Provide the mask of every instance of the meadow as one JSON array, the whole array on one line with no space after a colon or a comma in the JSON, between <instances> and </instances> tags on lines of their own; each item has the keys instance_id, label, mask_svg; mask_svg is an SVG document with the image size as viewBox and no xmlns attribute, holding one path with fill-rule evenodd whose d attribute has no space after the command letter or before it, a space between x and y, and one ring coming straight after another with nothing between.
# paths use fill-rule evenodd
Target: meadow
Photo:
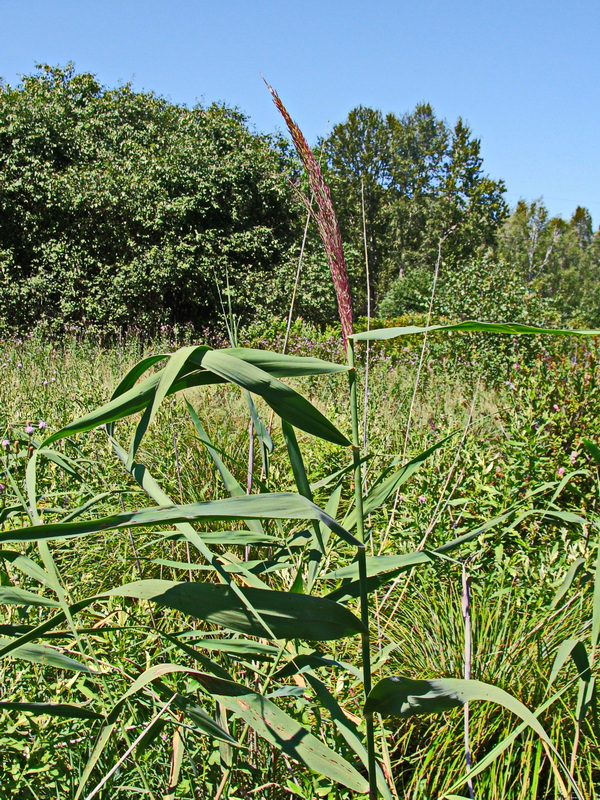
<instances>
[{"instance_id":1,"label":"meadow","mask_svg":"<svg viewBox=\"0 0 600 800\"><path fill-rule=\"evenodd\" d=\"M375 791L390 798L478 797L505 800L594 796L600 783L594 679L600 621L597 526L599 413L597 340L459 333L421 335L371 342L367 361L365 343L356 342L356 370L348 372L338 330L321 332L298 321L282 357L283 323L241 332L239 351L213 336L214 351L184 333L164 329L160 342L133 335L108 344L76 333L52 343L41 333L0 342L0 431L2 443L2 671L0 783L7 796L22 798L197 798L367 797ZM484 768L466 781L467 765Z\"/></svg>"},{"instance_id":2,"label":"meadow","mask_svg":"<svg viewBox=\"0 0 600 800\"><path fill-rule=\"evenodd\" d=\"M316 157L272 88L307 177L306 204L325 254L302 264L307 222L290 303L290 256L276 249L272 213L240 237L226 220L249 223L243 181L239 209L209 203L223 229L217 238L200 196L214 197L214 186L175 180L173 157L159 168L177 194L174 204L150 195L86 254L72 244L88 240L67 226L57 241L54 219L83 221L81 214L50 213L52 235L21 270L24 254L42 228L16 204L3 263L6 287L0 339L0 605L1 734L0 787L14 798L129 798L271 800L287 797L370 800L592 798L600 785L595 677L600 633L598 334L594 319L572 300L569 280L586 264L593 284L597 240L586 210L547 230L579 258L556 266L562 288L523 277L515 253L510 266L478 247L466 212L466 250L449 273L441 252L460 221L445 195L424 259L427 275L415 268L407 277L388 247L400 283L376 307L395 319L355 319L352 307L372 309L369 253L363 181L360 194L366 284L353 299L359 250L349 270L331 197ZM223 157L210 144L225 141L237 171L243 140L256 157L254 178L277 206L284 186L265 160L269 143L248 140L242 119L216 108L184 115L150 96L105 92L92 77L48 67L3 98L43 112L86 98L85 119L153 106L182 136L183 151L201 154L206 176ZM38 208L49 211L56 176L63 187L62 161L52 150ZM11 129L11 154L38 152L26 112L19 136ZM83 158L89 189L107 188L105 160ZM74 137L69 153L96 147L85 126L65 126L63 140ZM75 200L105 221L104 205L139 193L109 188L102 202ZM162 230L177 208L193 236L187 241L180 225ZM326 304L309 323L297 315L315 299ZM69 281L39 268L41 252ZM255 322L238 331L240 297L250 304L241 318ZM326 326L334 295L340 324ZM182 327L156 327L163 319L191 321ZM162 243L150 247L141 218ZM476 141L472 177L482 176ZM496 203L496 226L508 211ZM221 260L220 237L233 260ZM209 226L200 239L194 218ZM112 121L104 130L113 152ZM224 125L233 137L211 136ZM514 213L536 216L537 205ZM102 232L90 213L89 231ZM262 263L258 275L243 266ZM144 136L138 149L147 165Z\"/></svg>"}]
</instances>

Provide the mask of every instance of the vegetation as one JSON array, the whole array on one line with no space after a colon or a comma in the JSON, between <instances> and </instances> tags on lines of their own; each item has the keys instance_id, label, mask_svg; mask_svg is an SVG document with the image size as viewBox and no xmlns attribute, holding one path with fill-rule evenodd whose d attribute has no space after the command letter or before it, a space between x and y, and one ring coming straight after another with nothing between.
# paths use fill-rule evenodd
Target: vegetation
<instances>
[{"instance_id":1,"label":"vegetation","mask_svg":"<svg viewBox=\"0 0 600 800\"><path fill-rule=\"evenodd\" d=\"M0 288L0 329L24 332L42 321L57 333L74 324L108 333L134 326L150 331L166 324L205 326L216 323L220 291L230 291L234 311L245 319L256 313L286 312L290 274L296 267L303 227L286 177L298 170L281 138L256 136L249 131L242 113L222 106L182 108L151 94L133 92L130 86L104 90L91 74L76 74L73 68L42 68L16 88L0 87ZM322 305L331 310L332 289L327 284L328 292L315 290L308 298L322 314ZM319 258L309 268L319 275Z\"/></svg>"},{"instance_id":2,"label":"vegetation","mask_svg":"<svg viewBox=\"0 0 600 800\"><path fill-rule=\"evenodd\" d=\"M219 798L484 798L591 798L600 786L595 683L600 638L599 407L597 339L528 324L558 322L568 314L562 268L550 259L559 238L566 254L577 229L590 233L577 247L593 264L595 239L582 213L552 238L552 250L536 275L523 273L524 262L479 246L446 263L441 248L471 218L442 201L426 229L448 212L455 222L439 230L435 266L421 253L400 279L380 305L391 314L410 312L420 317L353 324L350 272L331 199L318 159L273 91L306 173L306 206L322 241L341 323L325 331L300 320L290 326L267 315L272 286L227 265L213 292L228 309L228 342L198 343L195 328L160 327L162 342L122 332L120 318L97 318L83 339L71 333L54 342L39 324L24 337L2 339L0 533L0 601L7 610L0 632L3 735L1 787L16 798L214 797ZM36 110L44 115L61 92L77 107L77 86L92 79L49 69L28 87L48 94ZM235 315L237 292L247 279L266 317L240 332ZM463 141L474 180L481 178L477 144L460 122L451 141ZM538 209L521 207L503 241L519 242L519 224L537 225ZM464 316L499 311L510 323L460 321ZM424 106L419 117L445 143L444 128ZM27 80L3 96L15 104L28 96ZM242 121L220 110L253 152ZM157 316L149 314L130 317L152 333ZM453 156L439 152L445 176L454 171ZM97 88L88 96L107 103L112 93ZM44 165L51 138L38 136ZM441 275L448 289L434 292ZM118 334L107 350L105 334Z\"/></svg>"},{"instance_id":3,"label":"vegetation","mask_svg":"<svg viewBox=\"0 0 600 800\"><path fill-rule=\"evenodd\" d=\"M382 298L393 279L425 268L429 270L436 262L441 242L444 258L452 263L462 262L476 255L481 248L492 246L499 227L507 214L503 181L493 181L483 173L479 142L460 118L453 128L435 116L430 105L417 105L414 111L401 117L362 107L352 110L345 122L334 126L332 133L322 144L329 168L328 177L344 240L362 250L364 217L368 258L376 300Z\"/></svg>"},{"instance_id":4,"label":"vegetation","mask_svg":"<svg viewBox=\"0 0 600 800\"><path fill-rule=\"evenodd\" d=\"M3 601L12 612L4 620L3 698L4 708L3 786L17 797L75 796L100 731L108 736L81 794L86 797L125 756L97 797L129 797L133 786L163 796L172 769L179 769L175 797L215 796L223 780L222 797L253 797L252 789L269 783L259 796L360 797L320 770L318 774L274 754L246 728L244 717L200 693L197 678L211 673L263 694L361 771L351 733L363 714L356 668L361 658L355 637L319 642L314 628L306 645L294 637L284 646L268 637L231 633L232 619L217 625L197 620L202 607L178 611L157 598L150 606L127 599L140 581L194 581L212 571L189 524L136 527L135 510L156 504L132 477L127 480L117 457L109 458L107 434L97 428L82 436L72 427L57 457L40 439L101 403L124 372L151 353L173 348L171 340L144 346L133 338L118 351L71 339L56 347L36 338L3 344L3 431L10 444L4 450ZM381 501L381 476L388 476L389 502L369 510L369 549L389 570L373 598L373 680L395 673L415 679L464 676L465 633L461 608L463 568L471 584L472 678L502 687L534 710L561 692L539 718L567 764L575 751L575 777L584 796L592 796L599 779L593 718L585 714L577 746L577 663L567 658L564 642L582 641L588 654L596 553L597 469L582 440L600 436L596 355L582 345L514 372L513 385L498 393L479 388L462 373L429 372L417 396L406 462L417 462L407 471L393 465L403 448L416 362L399 339L395 359L382 353L371 367L368 433L372 453L366 473L369 495ZM135 457L176 504L216 502L248 485L248 408L243 396L218 384L186 390L187 399L202 417L201 429L190 418L187 406L173 395L163 402ZM311 565L330 578L313 582L311 593L323 595L338 587L352 549L332 533L317 567L310 524L248 522L194 525L214 561L242 588L300 589L309 593ZM377 741L400 797L440 797L465 775L462 713L449 711L442 716L388 720ZM561 797L547 752L535 737L522 734L474 784L478 798ZM314 501L352 530L352 474L339 475L341 447L298 432ZM470 729L475 764L518 726L518 720L488 703L472 703ZM253 483L264 490L296 490L298 477L287 460L290 444L276 425L267 481L261 484L260 440L254 431ZM344 431L349 429L342 374L293 380ZM426 553L472 531L474 538L415 572L399 571L396 561L425 545ZM97 520L121 514L127 510L127 526L70 539L54 524L67 519L82 532ZM205 735L207 722L197 705L250 749L228 749ZM26 543L28 513L38 513L51 539ZM61 619L60 607L32 605L33 597L72 608L73 629ZM138 426L124 418L114 429L119 442L132 437ZM156 678L119 703L141 674ZM38 467L35 488L25 472L31 452ZM291 344L295 353L305 349L306 327ZM35 493L35 511L28 511L27 486ZM153 723L175 690L179 698ZM29 631L37 637L28 644L15 647ZM168 675L168 663L188 671ZM77 601L94 597L94 602L78 610ZM547 693L555 665L562 666ZM434 448L427 461L417 456Z\"/></svg>"}]
</instances>

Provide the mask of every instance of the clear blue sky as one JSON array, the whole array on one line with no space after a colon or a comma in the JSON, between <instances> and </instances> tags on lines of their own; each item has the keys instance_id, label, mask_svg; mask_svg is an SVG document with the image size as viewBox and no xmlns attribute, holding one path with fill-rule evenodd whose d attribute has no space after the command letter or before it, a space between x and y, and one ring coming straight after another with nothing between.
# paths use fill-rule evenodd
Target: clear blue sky
<instances>
[{"instance_id":1,"label":"clear blue sky","mask_svg":"<svg viewBox=\"0 0 600 800\"><path fill-rule=\"evenodd\" d=\"M261 71L275 87L312 144L359 103L401 114L423 101L431 103L437 115L452 123L461 115L481 141L486 173L505 180L510 204L543 196L551 213L569 217L578 204L590 208L596 228L600 223L600 3L596 0L376 0L369 3L338 0L213 0L101 0L3 0L0 4L0 77L15 85L20 74L32 73L36 62L62 64L74 60L77 70L93 72L104 86L131 82L135 90L151 90L183 105L218 100L241 108L259 131L271 131L282 126L260 77Z\"/></svg>"}]
</instances>

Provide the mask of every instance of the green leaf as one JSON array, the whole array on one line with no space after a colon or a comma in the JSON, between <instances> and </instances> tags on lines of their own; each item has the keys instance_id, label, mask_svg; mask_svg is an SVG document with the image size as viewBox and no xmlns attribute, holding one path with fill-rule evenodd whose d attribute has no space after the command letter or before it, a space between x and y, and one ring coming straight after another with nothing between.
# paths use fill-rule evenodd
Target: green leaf
<instances>
[{"instance_id":1,"label":"green leaf","mask_svg":"<svg viewBox=\"0 0 600 800\"><path fill-rule=\"evenodd\" d=\"M325 776L355 791L362 792L368 791L368 782L352 766L269 700L261 695L233 682L221 680L209 675L196 675L207 692L222 705L230 711L236 713L264 739L281 750L287 755L320 775Z\"/></svg>"},{"instance_id":2,"label":"green leaf","mask_svg":"<svg viewBox=\"0 0 600 800\"><path fill-rule=\"evenodd\" d=\"M581 558L577 558L571 565L555 594L550 606L552 608L556 608L562 599L568 591L573 583L577 575L585 563L585 559Z\"/></svg>"},{"instance_id":3,"label":"green leaf","mask_svg":"<svg viewBox=\"0 0 600 800\"><path fill-rule=\"evenodd\" d=\"M230 496L243 496L247 493L227 467L217 451L214 447L203 426L200 419L191 404L186 400L187 408L193 423L201 439L206 446L221 476L227 490ZM247 522L249 528L259 534L263 534L263 525L257 520L251 520Z\"/></svg>"},{"instance_id":4,"label":"green leaf","mask_svg":"<svg viewBox=\"0 0 600 800\"><path fill-rule=\"evenodd\" d=\"M547 690L550 688L567 660L571 658L577 668L580 680L585 682L589 682L591 678L591 670L587 652L583 643L579 639L572 638L562 642L557 651L547 686Z\"/></svg>"},{"instance_id":5,"label":"green leaf","mask_svg":"<svg viewBox=\"0 0 600 800\"><path fill-rule=\"evenodd\" d=\"M55 703L40 703L14 702L0 701L0 708L8 710L31 713L37 715L44 715L67 718L76 718L92 720L99 720L104 719L102 715L84 707L75 705Z\"/></svg>"},{"instance_id":6,"label":"green leaf","mask_svg":"<svg viewBox=\"0 0 600 800\"><path fill-rule=\"evenodd\" d=\"M385 340L413 334L419 334L436 331L490 332L513 335L520 334L534 334L587 335L600 336L600 330L572 330L540 328L516 323L493 323L473 321L465 321L460 323L444 325L436 325L425 327L411 326L377 329L354 334L349 337L359 341Z\"/></svg>"},{"instance_id":7,"label":"green leaf","mask_svg":"<svg viewBox=\"0 0 600 800\"><path fill-rule=\"evenodd\" d=\"M395 576L400 571L406 570L418 565L433 562L436 557L434 552L428 551L417 551L406 554L366 557L366 573L368 578L383 573L394 572ZM320 580L352 579L358 577L358 564L354 562L320 576Z\"/></svg>"},{"instance_id":8,"label":"green leaf","mask_svg":"<svg viewBox=\"0 0 600 800\"><path fill-rule=\"evenodd\" d=\"M318 697L320 703L329 713L336 727L348 745L360 759L366 769L368 768L368 754L355 724L346 715L335 698L324 683L314 675L307 674L306 678ZM377 764L377 784L379 792L386 800L393 800L391 792L386 782L382 769Z\"/></svg>"},{"instance_id":9,"label":"green leaf","mask_svg":"<svg viewBox=\"0 0 600 800\"><path fill-rule=\"evenodd\" d=\"M573 513L547 510L531 509L515 517L515 508L513 507L460 536L430 551L426 550L397 555L369 557L365 558L369 583L368 589L370 593L403 571L422 564L432 563L441 555L453 550L485 533L499 524L510 520L510 524L497 534L503 535L512 530L529 516L539 516L558 519L581 525L586 524L586 519ZM359 596L360 588L358 581L352 581L345 584L327 595L330 599L340 602ZM325 575L321 579L335 578L349 580L358 577L358 564L355 562ZM529 495L533 496L538 493L545 487L540 487Z\"/></svg>"},{"instance_id":10,"label":"green leaf","mask_svg":"<svg viewBox=\"0 0 600 800\"><path fill-rule=\"evenodd\" d=\"M584 439L583 443L586 449L597 465L600 465L600 449L595 443L590 440Z\"/></svg>"},{"instance_id":11,"label":"green leaf","mask_svg":"<svg viewBox=\"0 0 600 800\"><path fill-rule=\"evenodd\" d=\"M320 521L348 543L358 547L362 544L332 518L304 497L291 493L271 493L229 498L201 503L150 508L139 511L125 512L96 520L65 523L52 523L22 528L0 534L0 542L35 541L51 539L66 539L121 528L194 521L201 519L219 520L242 519L315 519Z\"/></svg>"},{"instance_id":12,"label":"green leaf","mask_svg":"<svg viewBox=\"0 0 600 800\"><path fill-rule=\"evenodd\" d=\"M227 354L225 351L209 351L203 358L202 364L205 368L248 391L262 397L280 417L295 427L323 439L345 447L350 445L349 440L307 400L299 394L260 368Z\"/></svg>"},{"instance_id":13,"label":"green leaf","mask_svg":"<svg viewBox=\"0 0 600 800\"><path fill-rule=\"evenodd\" d=\"M345 607L323 598L306 595L251 588L244 588L244 596L269 627L275 637L284 639L297 638L317 641L341 638L364 632L363 624ZM152 601L162 606L176 609L197 618L241 632L263 638L272 638L248 608L244 607L237 596L229 586L223 584L197 583L181 583L157 580L130 583L106 592L105 596L123 596Z\"/></svg>"},{"instance_id":14,"label":"green leaf","mask_svg":"<svg viewBox=\"0 0 600 800\"><path fill-rule=\"evenodd\" d=\"M369 715L376 712L386 716L398 716L407 717L420 714L440 713L452 708L461 706L470 701L489 701L494 702L508 709L534 730L552 751L564 770L567 778L579 798L583 800L581 793L571 777L567 766L557 751L548 735L534 714L522 703L507 692L495 686L476 680L452 679L415 680L400 676L392 676L383 679L376 684L370 692L364 707L364 714Z\"/></svg>"},{"instance_id":15,"label":"green leaf","mask_svg":"<svg viewBox=\"0 0 600 800\"><path fill-rule=\"evenodd\" d=\"M0 604L11 604L33 606L46 606L56 608L61 606L58 602L26 590L10 586L0 586Z\"/></svg>"},{"instance_id":16,"label":"green leaf","mask_svg":"<svg viewBox=\"0 0 600 800\"><path fill-rule=\"evenodd\" d=\"M0 558L11 563L25 574L37 581L51 588L53 582L49 574L43 570L41 566L26 556L14 551L0 550Z\"/></svg>"},{"instance_id":17,"label":"green leaf","mask_svg":"<svg viewBox=\"0 0 600 800\"><path fill-rule=\"evenodd\" d=\"M190 638L195 640L195 644L203 649L211 651L224 652L236 658L249 658L260 660L275 658L280 654L280 649L273 645L242 638L197 638L203 636L203 632L191 631L187 631L178 635L178 638Z\"/></svg>"},{"instance_id":18,"label":"green leaf","mask_svg":"<svg viewBox=\"0 0 600 800\"><path fill-rule=\"evenodd\" d=\"M19 658L27 661L57 668L90 674L99 674L74 659L51 647L39 644L24 644L16 646L10 653L10 657ZM4 648L18 641L4 638L0 638L0 647Z\"/></svg>"},{"instance_id":19,"label":"green leaf","mask_svg":"<svg viewBox=\"0 0 600 800\"><path fill-rule=\"evenodd\" d=\"M269 534L259 533L249 530L224 530L222 531L202 531L198 532L206 544L220 544L228 546L265 545L274 544L280 542L280 538ZM176 530L172 531L156 531L156 533L161 536L161 540L184 541L186 538L185 533Z\"/></svg>"},{"instance_id":20,"label":"green leaf","mask_svg":"<svg viewBox=\"0 0 600 800\"><path fill-rule=\"evenodd\" d=\"M229 348L221 351L254 365L276 377L297 377L323 375L343 372L349 369L346 364L339 365L317 358L301 356L295 356L249 348Z\"/></svg>"},{"instance_id":21,"label":"green leaf","mask_svg":"<svg viewBox=\"0 0 600 800\"><path fill-rule=\"evenodd\" d=\"M131 470L137 450L145 433L151 424L163 400L170 392L178 377L192 356L201 361L209 350L209 346L189 346L180 349L169 358L167 364L160 373L160 378L157 384L150 403L147 406L141 419L136 428L129 450L126 469Z\"/></svg>"},{"instance_id":22,"label":"green leaf","mask_svg":"<svg viewBox=\"0 0 600 800\"><path fill-rule=\"evenodd\" d=\"M283 420L282 429L295 482L298 492L312 502L313 497L303 459L293 427ZM320 561L325 556L325 544L318 521L313 521L312 527L313 531L313 546L309 552L308 583L308 592L312 589ZM302 567L300 567L296 578L302 580Z\"/></svg>"}]
</instances>

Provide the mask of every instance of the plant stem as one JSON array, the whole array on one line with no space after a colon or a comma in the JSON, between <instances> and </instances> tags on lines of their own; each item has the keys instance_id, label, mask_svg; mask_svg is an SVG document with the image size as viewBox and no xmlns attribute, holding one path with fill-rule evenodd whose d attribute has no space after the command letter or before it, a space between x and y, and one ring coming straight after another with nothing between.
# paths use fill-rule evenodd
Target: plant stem
<instances>
[{"instance_id":1,"label":"plant stem","mask_svg":"<svg viewBox=\"0 0 600 800\"><path fill-rule=\"evenodd\" d=\"M364 694L367 699L372 687L371 671L369 622L369 603L367 587L367 579L362 487L361 451L360 444L356 374L353 340L348 339L347 348L350 399L352 426L352 449L353 453L355 502L357 518L357 537L362 544L357 553L359 571L360 593L360 618L367 632L362 636L362 662ZM369 800L376 800L378 795L375 750L374 723L373 715L367 715L366 720L366 727L369 781Z\"/></svg>"},{"instance_id":2,"label":"plant stem","mask_svg":"<svg viewBox=\"0 0 600 800\"><path fill-rule=\"evenodd\" d=\"M472 656L472 636L471 619L470 596L470 581L467 570L467 562L463 562L462 567L462 590L461 599L462 611L464 622L464 680L471 680ZM470 772L472 765L472 758L470 742L470 727L469 704L467 701L464 705L464 742L467 773ZM468 777L467 782L470 799L475 797L473 782L471 777Z\"/></svg>"}]
</instances>

